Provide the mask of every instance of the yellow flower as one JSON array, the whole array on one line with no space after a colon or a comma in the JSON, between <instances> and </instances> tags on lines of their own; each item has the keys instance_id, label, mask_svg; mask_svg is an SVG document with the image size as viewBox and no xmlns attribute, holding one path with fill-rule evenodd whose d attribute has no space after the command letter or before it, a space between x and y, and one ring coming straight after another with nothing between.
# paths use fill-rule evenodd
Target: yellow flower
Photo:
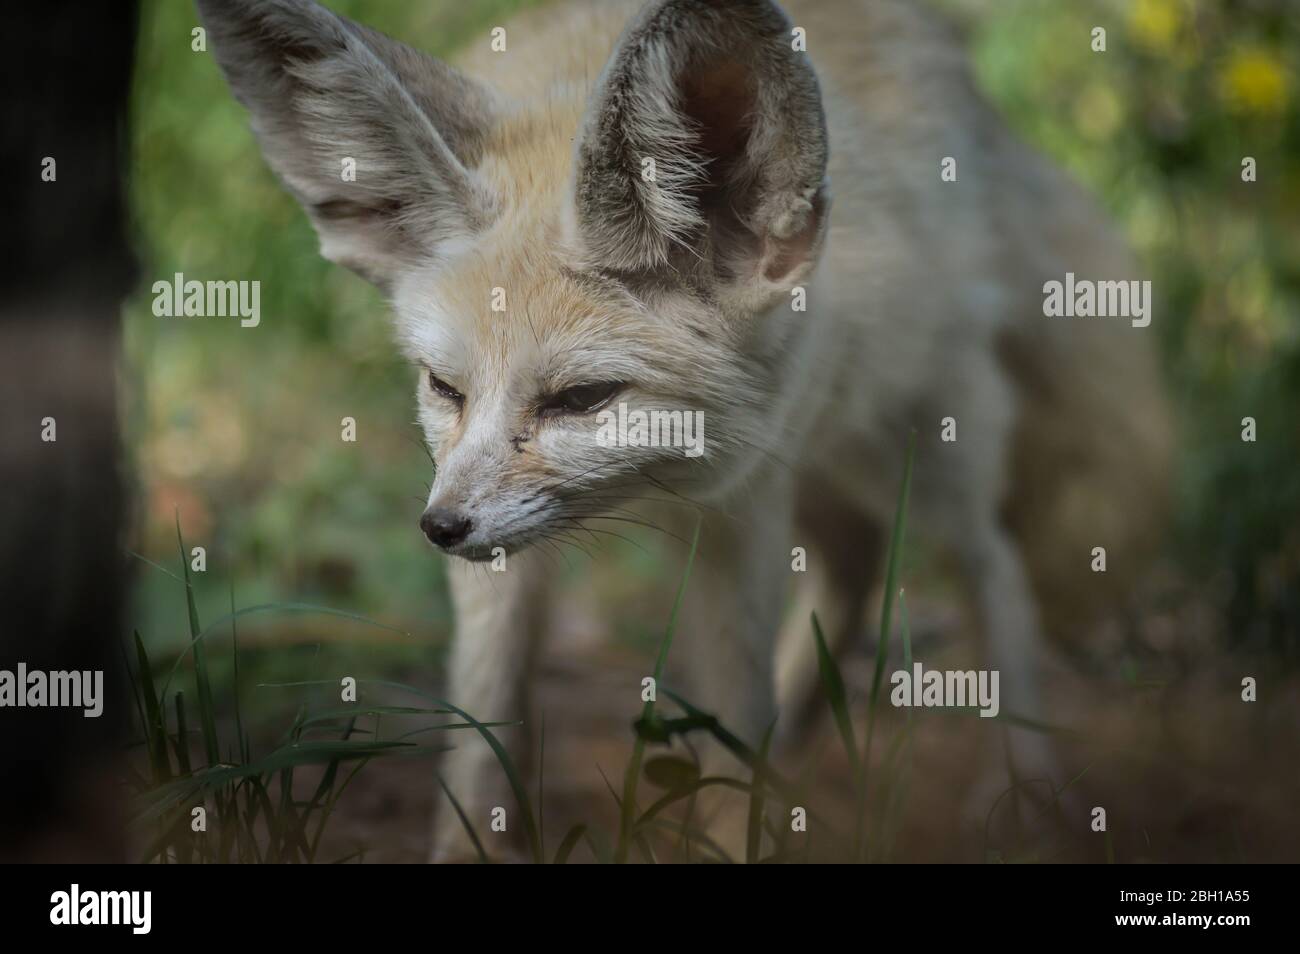
<instances>
[{"instance_id":1,"label":"yellow flower","mask_svg":"<svg viewBox=\"0 0 1300 954\"><path fill-rule=\"evenodd\" d=\"M1222 67L1219 76L1220 91L1230 108L1238 112L1273 115L1281 112L1286 108L1289 96L1288 76L1283 65L1267 51L1256 48L1246 48L1233 53Z\"/></svg>"},{"instance_id":2,"label":"yellow flower","mask_svg":"<svg viewBox=\"0 0 1300 954\"><path fill-rule=\"evenodd\" d=\"M1124 118L1123 104L1113 88L1100 82L1094 82L1084 87L1075 99L1073 112L1076 128L1086 137L1095 141L1109 140L1121 126Z\"/></svg>"},{"instance_id":3,"label":"yellow flower","mask_svg":"<svg viewBox=\"0 0 1300 954\"><path fill-rule=\"evenodd\" d=\"M1179 0L1136 0L1130 8L1129 27L1134 38L1142 45L1155 51L1167 53L1173 50L1184 17Z\"/></svg>"}]
</instances>

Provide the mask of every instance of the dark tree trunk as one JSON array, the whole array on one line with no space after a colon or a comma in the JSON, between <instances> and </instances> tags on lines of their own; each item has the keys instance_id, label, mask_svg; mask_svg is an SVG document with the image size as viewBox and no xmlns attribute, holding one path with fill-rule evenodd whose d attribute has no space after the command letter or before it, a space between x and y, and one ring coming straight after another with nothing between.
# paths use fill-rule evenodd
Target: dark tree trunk
<instances>
[{"instance_id":1,"label":"dark tree trunk","mask_svg":"<svg viewBox=\"0 0 1300 954\"><path fill-rule=\"evenodd\" d=\"M122 536L125 514L116 402L119 306L135 280L135 265L128 247L125 202L126 117L137 20L136 2L69 3L46 0L8 8L8 70L0 140L5 178L4 250L0 257L0 635L0 669L103 670L106 700L99 719L72 708L0 708L0 860L109 860L122 857L124 840L114 771L122 752L129 700L121 673L125 563ZM41 440L44 418L54 418L56 441ZM42 179L45 157L55 160L55 180Z\"/></svg>"}]
</instances>

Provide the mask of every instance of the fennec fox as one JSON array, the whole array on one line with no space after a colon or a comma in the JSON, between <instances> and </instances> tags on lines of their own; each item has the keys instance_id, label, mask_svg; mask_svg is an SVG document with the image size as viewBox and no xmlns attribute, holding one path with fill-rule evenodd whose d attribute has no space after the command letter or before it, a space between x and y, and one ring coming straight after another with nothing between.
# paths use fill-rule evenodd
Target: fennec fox
<instances>
[{"instance_id":1,"label":"fennec fox","mask_svg":"<svg viewBox=\"0 0 1300 954\"><path fill-rule=\"evenodd\" d=\"M702 534L674 649L696 701L753 744L776 718L797 722L816 679L808 612L815 609L833 646L855 639L883 552L909 433L918 434L910 534L950 554L962 571L1001 689L1001 710L1052 721L1036 679L1043 621L1030 585L1087 576L1092 545L1124 553L1159 490L1167 432L1147 331L1125 320L1045 318L1044 284L1071 274L1093 280L1137 280L1135 266L1082 193L1013 138L974 89L957 40L915 0L796 0L784 11L767 0L588 1L536 8L480 40L460 71L305 0L197 0L220 66L251 119L268 161L313 220L324 256L372 280L392 304L402 347L419 368L416 400L437 472L420 526L450 560L458 632L447 695L485 720L523 719L551 537L617 513L634 496L698 502ZM601 436L605 410L700 413L704 453ZM486 825L491 806L513 804L488 746L462 742L442 767L448 786ZM1021 775L1063 776L1038 734L1010 731L1011 751ZM435 858L466 857L470 845L451 811L435 823ZM502 732L522 760L529 730ZM808 572L791 574L793 547L806 549ZM791 576L798 592L778 640ZM504 573L480 564L505 553Z\"/></svg>"}]
</instances>

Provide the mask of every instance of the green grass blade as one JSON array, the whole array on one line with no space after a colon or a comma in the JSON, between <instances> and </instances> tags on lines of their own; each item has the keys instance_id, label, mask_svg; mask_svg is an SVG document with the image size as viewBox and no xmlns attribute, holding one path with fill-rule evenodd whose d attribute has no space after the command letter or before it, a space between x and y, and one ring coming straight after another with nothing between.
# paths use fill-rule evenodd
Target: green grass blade
<instances>
[{"instance_id":1,"label":"green grass blade","mask_svg":"<svg viewBox=\"0 0 1300 954\"><path fill-rule=\"evenodd\" d=\"M757 760L753 768L747 825L746 864L754 864L759 860L764 816L764 806L765 776L771 739L775 725L775 720L767 729L762 740Z\"/></svg>"},{"instance_id":2,"label":"green grass blade","mask_svg":"<svg viewBox=\"0 0 1300 954\"><path fill-rule=\"evenodd\" d=\"M147 742L148 721L144 710L139 683L137 681L123 642L118 642L117 645L122 661L121 669L128 681L137 716L142 732L146 737Z\"/></svg>"},{"instance_id":3,"label":"green grass blade","mask_svg":"<svg viewBox=\"0 0 1300 954\"><path fill-rule=\"evenodd\" d=\"M438 779L440 785L447 796L470 839L476 851L479 863L488 864L488 858L481 842L460 803L453 794L443 778L439 774Z\"/></svg>"},{"instance_id":4,"label":"green grass blade","mask_svg":"<svg viewBox=\"0 0 1300 954\"><path fill-rule=\"evenodd\" d=\"M588 830L583 834L583 839L587 844L598 864L611 864L613 860L613 851L609 844L608 836L599 830Z\"/></svg>"},{"instance_id":5,"label":"green grass blade","mask_svg":"<svg viewBox=\"0 0 1300 954\"><path fill-rule=\"evenodd\" d=\"M477 730L479 726L490 729L506 727L513 727L523 725L522 721L515 720L513 721L481 722L477 723L463 722L448 723L416 729L393 736L393 740L400 741L410 738L414 736L436 731Z\"/></svg>"},{"instance_id":6,"label":"green grass blade","mask_svg":"<svg viewBox=\"0 0 1300 954\"><path fill-rule=\"evenodd\" d=\"M485 724L476 719L464 710L445 700L409 686L385 680L360 680L359 684L384 686L411 693L430 700L470 723L489 746L500 764L518 804L522 815L524 828L534 862L540 864L544 863L541 851L539 832L526 788L512 759L501 743Z\"/></svg>"},{"instance_id":7,"label":"green grass blade","mask_svg":"<svg viewBox=\"0 0 1300 954\"><path fill-rule=\"evenodd\" d=\"M243 608L219 618L192 638L190 642L169 671L164 684L164 692L188 654L192 652L197 644L205 640L214 632L237 619L250 615L271 612L314 613L354 621L368 626L393 632L409 637L411 634L399 628L372 620L362 615L313 604L297 603L267 603Z\"/></svg>"},{"instance_id":8,"label":"green grass blade","mask_svg":"<svg viewBox=\"0 0 1300 954\"><path fill-rule=\"evenodd\" d=\"M908 767L903 764L905 757L910 755L914 712L908 707L903 728L891 741L882 762L880 791L882 808L876 815L872 838L869 844L868 860L882 862L888 860L896 832L892 823L901 810L909 779ZM904 669L910 672L912 663L910 627L903 590L899 588L898 598L900 624L899 629L903 650Z\"/></svg>"},{"instance_id":9,"label":"green grass blade","mask_svg":"<svg viewBox=\"0 0 1300 954\"><path fill-rule=\"evenodd\" d=\"M909 436L903 475L888 553L880 631L876 649L875 661L868 707L868 721L861 763L861 782L859 786L854 841L854 856L861 859L865 850L864 836L865 832L870 755L874 733L876 709L887 656L899 567L901 563L916 444L916 434L914 430Z\"/></svg>"},{"instance_id":10,"label":"green grass blade","mask_svg":"<svg viewBox=\"0 0 1300 954\"><path fill-rule=\"evenodd\" d=\"M1029 832L1022 836L1009 853L1013 861L1017 860L1016 855L1028 848L1028 841L1035 827L1047 814L1059 812L1062 807L1061 802L1063 796L1087 775L1094 763L1090 763L1070 779L1059 789L1053 788L1053 794L1047 805L1032 818L1028 826ZM985 828L985 850L987 855L989 851L988 845L990 837L989 825L990 819L986 817ZM1147 840L1149 845L1149 836Z\"/></svg>"},{"instance_id":11,"label":"green grass blade","mask_svg":"<svg viewBox=\"0 0 1300 954\"><path fill-rule=\"evenodd\" d=\"M149 661L143 642L137 629L134 635L140 686L147 722L144 728L155 784L162 784L170 780L171 773L167 750L166 733L160 698L156 692Z\"/></svg>"},{"instance_id":12,"label":"green grass blade","mask_svg":"<svg viewBox=\"0 0 1300 954\"><path fill-rule=\"evenodd\" d=\"M358 761L351 772L341 785L331 791L328 799L321 813L317 829L312 841L309 860L314 863L326 824L331 815L338 800L350 785L352 781L365 765L369 764L369 759L363 759Z\"/></svg>"},{"instance_id":13,"label":"green grass blade","mask_svg":"<svg viewBox=\"0 0 1300 954\"><path fill-rule=\"evenodd\" d=\"M588 825L580 823L572 827L561 842L555 856L553 863L559 865L566 864L573 850L586 833Z\"/></svg>"},{"instance_id":14,"label":"green grass blade","mask_svg":"<svg viewBox=\"0 0 1300 954\"><path fill-rule=\"evenodd\" d=\"M244 765L220 765L199 770L188 778L171 782L134 800L132 816L139 819L158 817L165 809L199 792L242 779L275 773L292 766L327 763L333 759L347 760L399 752L413 754L437 751L431 747L424 747L409 743L378 741L350 741L325 740L300 742L281 747L256 762Z\"/></svg>"},{"instance_id":15,"label":"green grass blade","mask_svg":"<svg viewBox=\"0 0 1300 954\"><path fill-rule=\"evenodd\" d=\"M242 720L240 684L239 655L236 620L234 615L235 611L235 597L232 583L230 590L232 658L233 669L232 684L232 692L236 733L236 743L241 761L248 762L251 757L248 746L248 739L245 733Z\"/></svg>"},{"instance_id":16,"label":"green grass blade","mask_svg":"<svg viewBox=\"0 0 1300 954\"><path fill-rule=\"evenodd\" d=\"M724 776L703 776L685 786L673 790L662 796L645 809L636 819L634 829L650 824L663 811L677 802L687 799L706 789L715 787L728 788L749 795L752 791L752 784Z\"/></svg>"},{"instance_id":17,"label":"green grass blade","mask_svg":"<svg viewBox=\"0 0 1300 954\"><path fill-rule=\"evenodd\" d=\"M752 769L758 760L758 754L719 722L717 718L699 709L670 689L664 688L663 692L689 715L688 722L692 728L703 728L746 766ZM767 784L787 798L796 792L796 787L769 766L766 776Z\"/></svg>"},{"instance_id":18,"label":"green grass blade","mask_svg":"<svg viewBox=\"0 0 1300 954\"><path fill-rule=\"evenodd\" d=\"M298 725L302 730L341 719L350 719L364 715L378 716L383 715L450 715L452 711L441 708L371 705L361 707L354 705L326 709L310 715L304 715ZM258 684L263 687L282 687L289 684L267 684Z\"/></svg>"},{"instance_id":19,"label":"green grass blade","mask_svg":"<svg viewBox=\"0 0 1300 954\"><path fill-rule=\"evenodd\" d=\"M857 785L860 770L858 749L841 671L828 648L817 615L813 612L811 619L817 654L820 677L827 696L838 731L850 763L851 776Z\"/></svg>"},{"instance_id":20,"label":"green grass blade","mask_svg":"<svg viewBox=\"0 0 1300 954\"><path fill-rule=\"evenodd\" d=\"M174 748L180 776L189 776L192 772L189 756L188 729L185 711L183 693L177 692L174 697L174 705L176 717L177 729Z\"/></svg>"},{"instance_id":21,"label":"green grass blade","mask_svg":"<svg viewBox=\"0 0 1300 954\"><path fill-rule=\"evenodd\" d=\"M209 767L220 762L219 744L215 722L215 710L205 651L200 640L201 630L192 582L190 577L188 556L184 546L177 511L176 520L176 531L185 587L190 633L193 640L193 658L198 697L197 701L205 751Z\"/></svg>"},{"instance_id":22,"label":"green grass blade","mask_svg":"<svg viewBox=\"0 0 1300 954\"><path fill-rule=\"evenodd\" d=\"M645 742L639 733L633 743L633 749L624 778L623 796L620 802L620 820L619 835L615 850L615 863L624 863L627 858L636 807L636 793L644 752ZM654 671L655 686L661 683L686 588L692 569L699 542L702 518L697 519L685 567L680 581L664 637L661 641ZM640 718L645 721L652 719L654 711L654 701L646 701Z\"/></svg>"},{"instance_id":23,"label":"green grass blade","mask_svg":"<svg viewBox=\"0 0 1300 954\"><path fill-rule=\"evenodd\" d=\"M877 646L876 659L869 702L874 710L882 680L892 622L893 605L897 588L898 573L902 558L908 506L915 454L916 436L914 431L909 437L904 469L889 549L879 638Z\"/></svg>"},{"instance_id":24,"label":"green grass blade","mask_svg":"<svg viewBox=\"0 0 1300 954\"><path fill-rule=\"evenodd\" d=\"M734 865L735 861L720 844L711 837L708 832L699 827L685 826L686 833L691 843L712 855L715 862ZM668 835L679 836L683 826L661 819L654 819L649 824L650 828Z\"/></svg>"},{"instance_id":25,"label":"green grass blade","mask_svg":"<svg viewBox=\"0 0 1300 954\"><path fill-rule=\"evenodd\" d=\"M328 803L336 782L340 764L336 759L329 762L311 798L304 808L302 819L305 827L314 812ZM340 741L348 741L354 733L356 718L354 717L343 727ZM310 853L314 855L314 847Z\"/></svg>"}]
</instances>

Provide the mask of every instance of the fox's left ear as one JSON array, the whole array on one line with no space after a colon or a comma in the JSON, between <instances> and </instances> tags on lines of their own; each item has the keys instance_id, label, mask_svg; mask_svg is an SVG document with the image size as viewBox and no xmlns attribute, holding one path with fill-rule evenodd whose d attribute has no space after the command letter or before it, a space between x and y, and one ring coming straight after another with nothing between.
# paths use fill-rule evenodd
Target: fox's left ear
<instances>
[{"instance_id":1,"label":"fox's left ear","mask_svg":"<svg viewBox=\"0 0 1300 954\"><path fill-rule=\"evenodd\" d=\"M614 271L639 272L667 265L705 261L718 283L754 301L798 282L815 263L827 221L827 138L819 85L806 53L795 49L791 23L775 4L764 0L663 0L650 5L625 31L600 78L578 141L573 192L578 237L589 258Z\"/></svg>"}]
</instances>

